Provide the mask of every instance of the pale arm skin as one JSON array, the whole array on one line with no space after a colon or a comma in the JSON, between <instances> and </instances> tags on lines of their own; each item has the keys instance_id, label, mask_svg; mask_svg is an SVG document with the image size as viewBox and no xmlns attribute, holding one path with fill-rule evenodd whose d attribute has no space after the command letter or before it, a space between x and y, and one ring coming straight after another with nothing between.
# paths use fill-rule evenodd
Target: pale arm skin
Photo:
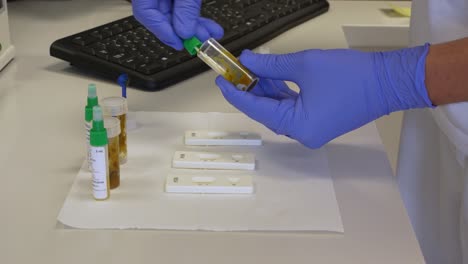
<instances>
[{"instance_id":1,"label":"pale arm skin","mask_svg":"<svg viewBox=\"0 0 468 264\"><path fill-rule=\"evenodd\" d=\"M459 102L468 101L468 37L465 38L445 43L433 45L430 48L426 61L426 87L430 98L434 105L440 105Z\"/></svg>"}]
</instances>

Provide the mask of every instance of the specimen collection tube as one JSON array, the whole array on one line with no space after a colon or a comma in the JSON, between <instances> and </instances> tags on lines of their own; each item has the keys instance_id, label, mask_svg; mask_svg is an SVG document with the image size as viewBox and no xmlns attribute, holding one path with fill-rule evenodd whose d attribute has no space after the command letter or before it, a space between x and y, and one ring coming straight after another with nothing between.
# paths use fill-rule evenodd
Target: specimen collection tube
<instances>
[{"instance_id":1,"label":"specimen collection tube","mask_svg":"<svg viewBox=\"0 0 468 264\"><path fill-rule=\"evenodd\" d=\"M229 81L238 89L244 91L249 91L255 86L259 79L240 63L238 59L215 40L211 38L202 43L197 38L193 37L184 41L184 45L188 52L193 55L197 54L197 56L215 71Z\"/></svg>"},{"instance_id":2,"label":"specimen collection tube","mask_svg":"<svg viewBox=\"0 0 468 264\"><path fill-rule=\"evenodd\" d=\"M121 132L120 122L118 118L112 117L104 117L104 125L107 131L108 143L108 149L109 171L110 185L110 189L116 189L120 184L120 158L119 136Z\"/></svg>"},{"instance_id":3,"label":"specimen collection tube","mask_svg":"<svg viewBox=\"0 0 468 264\"><path fill-rule=\"evenodd\" d=\"M100 104L101 104L105 116L115 117L119 119L121 129L119 137L120 157L120 164L125 164L127 160L127 139L126 122L126 118L128 110L126 98L120 97L107 97L102 99Z\"/></svg>"},{"instance_id":4,"label":"specimen collection tube","mask_svg":"<svg viewBox=\"0 0 468 264\"><path fill-rule=\"evenodd\" d=\"M102 111L99 106L93 106L93 126L90 132L91 158L90 156L92 171L92 181L93 193L94 199L99 200L105 200L109 198L110 194L108 158L108 143L107 132L104 126Z\"/></svg>"}]
</instances>

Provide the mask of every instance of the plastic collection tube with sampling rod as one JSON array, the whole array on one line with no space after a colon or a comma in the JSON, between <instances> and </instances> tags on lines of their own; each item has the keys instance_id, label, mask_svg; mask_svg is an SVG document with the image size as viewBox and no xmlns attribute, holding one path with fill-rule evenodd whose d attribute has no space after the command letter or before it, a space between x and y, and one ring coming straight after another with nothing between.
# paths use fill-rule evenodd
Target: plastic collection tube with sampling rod
<instances>
[{"instance_id":1,"label":"plastic collection tube with sampling rod","mask_svg":"<svg viewBox=\"0 0 468 264\"><path fill-rule=\"evenodd\" d=\"M92 127L93 117L93 107L97 105L98 105L98 99L96 89L96 85L94 84L89 84L88 87L87 105L85 107L85 129L86 133L87 151L87 165L89 170L91 171L90 152L90 131Z\"/></svg>"},{"instance_id":2,"label":"plastic collection tube with sampling rod","mask_svg":"<svg viewBox=\"0 0 468 264\"><path fill-rule=\"evenodd\" d=\"M90 132L91 158L92 173L93 177L92 182L94 199L99 200L105 200L109 198L110 194L110 189L108 151L108 140L106 128L104 126L103 116L102 111L100 106L93 106L93 126Z\"/></svg>"}]
</instances>

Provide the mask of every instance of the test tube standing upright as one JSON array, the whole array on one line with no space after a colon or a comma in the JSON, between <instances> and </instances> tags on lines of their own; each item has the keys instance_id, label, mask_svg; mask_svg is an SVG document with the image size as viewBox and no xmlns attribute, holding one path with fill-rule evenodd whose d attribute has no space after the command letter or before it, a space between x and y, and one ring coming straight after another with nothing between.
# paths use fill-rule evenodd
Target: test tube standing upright
<instances>
[{"instance_id":1,"label":"test tube standing upright","mask_svg":"<svg viewBox=\"0 0 468 264\"><path fill-rule=\"evenodd\" d=\"M118 118L112 117L104 117L104 127L106 128L108 140L108 145L107 143L108 151L109 172L110 188L111 190L117 188L120 184L120 153L119 140L119 136L121 132L120 122Z\"/></svg>"},{"instance_id":2,"label":"test tube standing upright","mask_svg":"<svg viewBox=\"0 0 468 264\"><path fill-rule=\"evenodd\" d=\"M90 132L91 157L92 171L93 179L92 177L93 195L95 200L105 200L109 198L110 194L109 166L108 165L108 143L107 132L104 126L103 116L102 111L100 106L94 106L93 109L93 126Z\"/></svg>"},{"instance_id":3,"label":"test tube standing upright","mask_svg":"<svg viewBox=\"0 0 468 264\"><path fill-rule=\"evenodd\" d=\"M113 97L108 97L101 99L100 104L104 112L105 116L110 116L118 118L120 120L121 132L119 136L120 152L120 164L125 164L127 161L127 141L126 122L126 118L128 110L127 102L126 98L122 97L115 96Z\"/></svg>"},{"instance_id":4,"label":"test tube standing upright","mask_svg":"<svg viewBox=\"0 0 468 264\"><path fill-rule=\"evenodd\" d=\"M90 131L92 127L93 117L93 107L97 105L98 105L98 99L95 84L88 84L88 89L87 104L85 108L85 129L86 133L87 155L87 165L89 170L91 171L91 164L90 157L91 153L90 140Z\"/></svg>"}]
</instances>

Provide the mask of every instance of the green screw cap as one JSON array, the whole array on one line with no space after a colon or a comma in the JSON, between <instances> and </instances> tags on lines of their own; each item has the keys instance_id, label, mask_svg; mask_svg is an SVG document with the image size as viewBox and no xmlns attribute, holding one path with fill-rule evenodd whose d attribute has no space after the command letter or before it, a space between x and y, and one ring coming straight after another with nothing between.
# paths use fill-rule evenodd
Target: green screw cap
<instances>
[{"instance_id":1,"label":"green screw cap","mask_svg":"<svg viewBox=\"0 0 468 264\"><path fill-rule=\"evenodd\" d=\"M85 108L85 118L86 122L89 122L93 120L93 107L97 105L98 105L98 99L97 95L96 88L95 84L89 84L88 87L88 91L87 104Z\"/></svg>"},{"instance_id":2,"label":"green screw cap","mask_svg":"<svg viewBox=\"0 0 468 264\"><path fill-rule=\"evenodd\" d=\"M99 106L94 106L93 109L93 126L90 132L90 145L93 146L104 146L108 144L107 131L104 126L103 116L101 107Z\"/></svg>"},{"instance_id":3,"label":"green screw cap","mask_svg":"<svg viewBox=\"0 0 468 264\"><path fill-rule=\"evenodd\" d=\"M197 54L198 51L197 50L202 46L202 42L197 38L195 37L193 37L189 39L185 39L183 42L185 48L192 56Z\"/></svg>"}]
</instances>

